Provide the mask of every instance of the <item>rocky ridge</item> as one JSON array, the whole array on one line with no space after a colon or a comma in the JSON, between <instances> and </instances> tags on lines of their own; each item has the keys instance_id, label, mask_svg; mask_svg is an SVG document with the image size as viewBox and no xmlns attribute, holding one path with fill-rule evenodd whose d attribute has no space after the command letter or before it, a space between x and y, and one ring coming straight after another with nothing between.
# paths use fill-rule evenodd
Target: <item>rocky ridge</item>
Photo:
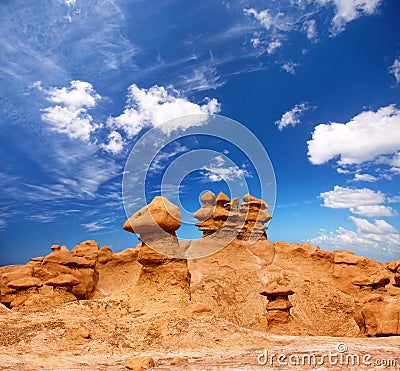
<instances>
[{"instance_id":1,"label":"rocky ridge","mask_svg":"<svg viewBox=\"0 0 400 371\"><path fill-rule=\"evenodd\" d=\"M330 252L322 250L317 246L268 241L265 230L258 224L268 220L268 205L262 201L246 195L242 207L237 200L229 200L223 193L216 197L208 192L201 198L204 205L196 214L204 237L196 241L179 241L175 234L180 225L180 210L163 197L157 197L147 206L130 217L124 225L124 230L139 234L142 242L138 246L116 253L106 246L100 248L96 242L91 240L83 242L69 251L65 246L53 245L49 255L32 259L25 265L0 267L0 320L8 323L0 335L5 339L25 321L36 321L38 317L29 317L36 312L44 322L49 314L64 330L54 330L54 338L73 347L88 344L99 352L115 351L114 339L143 352L152 349L173 351L178 345L192 349L241 342L233 334L241 334L247 346L264 334L303 336L370 337L384 337L400 335L400 260L383 264L345 250ZM223 221L227 222L228 234L235 230L239 236L229 241L223 249L207 257L186 259L185 256L195 244L197 250L208 249L209 237L224 227ZM208 335L202 340L191 330L208 331ZM255 228L260 238L255 242L249 240ZM13 325L12 319L20 314L24 315ZM119 342L118 348L122 355L125 349ZM230 325L233 333L223 335ZM41 340L35 337L25 342Z\"/></svg>"}]
</instances>

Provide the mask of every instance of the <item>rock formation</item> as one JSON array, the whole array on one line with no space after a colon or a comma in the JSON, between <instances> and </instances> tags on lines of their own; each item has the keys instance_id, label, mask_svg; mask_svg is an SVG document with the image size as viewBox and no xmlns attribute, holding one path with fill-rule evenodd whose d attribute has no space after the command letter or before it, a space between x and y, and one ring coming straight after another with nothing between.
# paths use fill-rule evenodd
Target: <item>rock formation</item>
<instances>
[{"instance_id":1,"label":"rock formation","mask_svg":"<svg viewBox=\"0 0 400 371\"><path fill-rule=\"evenodd\" d=\"M69 302L78 302L83 299L100 306L107 300L117 300L127 314L134 310L149 313L168 311L180 312L186 319L172 326L183 328L194 318L212 318L244 328L277 334L293 335L366 336L372 337L400 335L400 260L383 264L345 250L330 252L322 250L316 246L267 241L264 223L270 219L267 203L247 195L243 197L244 202L240 205L238 199L231 200L222 193L217 196L209 192L202 196L203 207L195 213L205 237L195 241L178 242L176 231L181 225L179 209L163 197L156 197L150 204L131 216L124 225L124 229L140 235L141 244L118 253L105 246L100 249L95 241L86 241L69 250L65 246L53 245L51 253L45 257L34 258L25 265L0 267L0 313L1 317L17 311L47 311L49 306L59 306ZM233 232L238 235L224 245L220 251L202 258L185 259L195 244L197 251L207 251L213 236ZM153 341L165 335L157 326L149 327L143 337L143 341ZM91 333L87 331L79 338L90 339Z\"/></svg>"},{"instance_id":2,"label":"rock formation","mask_svg":"<svg viewBox=\"0 0 400 371\"><path fill-rule=\"evenodd\" d=\"M239 198L234 198L231 200L221 191L217 197L210 191L202 195L201 200L204 205L193 215L200 221L195 225L203 232L203 236L210 236L217 232L219 233L232 234L238 239L254 242L260 239L268 239L265 232L267 228L264 224L268 222L271 218L268 212L268 204L264 201L256 198L248 194L243 196L243 203L239 205Z\"/></svg>"},{"instance_id":3,"label":"rock formation","mask_svg":"<svg viewBox=\"0 0 400 371\"><path fill-rule=\"evenodd\" d=\"M91 299L95 294L96 287L99 287L99 272L103 271L106 263L115 265L119 254L115 254L106 246L99 249L97 242L92 239L75 246L70 252L66 246L55 245L51 247L52 252L45 257L32 258L27 264L7 267L0 276L0 302L12 309L22 311L43 310L43 308L81 299ZM133 261L126 258L123 263Z\"/></svg>"},{"instance_id":4,"label":"rock formation","mask_svg":"<svg viewBox=\"0 0 400 371\"><path fill-rule=\"evenodd\" d=\"M181 224L179 208L162 196L156 196L151 203L134 214L124 223L123 229L130 232L139 234L142 243L138 251L138 261L142 266L137 285L137 290L146 293L151 301L165 300L180 301L190 300L190 275L187 265L184 248L180 245L175 233Z\"/></svg>"}]
</instances>

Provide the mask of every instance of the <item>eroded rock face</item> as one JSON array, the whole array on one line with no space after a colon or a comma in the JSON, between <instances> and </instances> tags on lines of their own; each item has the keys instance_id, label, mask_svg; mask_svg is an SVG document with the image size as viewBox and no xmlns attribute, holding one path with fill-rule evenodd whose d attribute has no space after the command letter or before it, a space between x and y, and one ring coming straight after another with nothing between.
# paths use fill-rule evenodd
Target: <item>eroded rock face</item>
<instances>
[{"instance_id":1,"label":"eroded rock face","mask_svg":"<svg viewBox=\"0 0 400 371\"><path fill-rule=\"evenodd\" d=\"M233 234L237 239L255 242L257 239L268 239L265 232L267 228L264 224L268 222L271 218L268 212L268 204L264 201L247 194L243 196L243 201L242 205L237 197L231 200L221 191L217 197L211 192L208 192L201 196L201 201L205 204L193 214L199 221L196 225L203 233L205 237L217 233L226 232L226 234Z\"/></svg>"},{"instance_id":2,"label":"eroded rock face","mask_svg":"<svg viewBox=\"0 0 400 371\"><path fill-rule=\"evenodd\" d=\"M400 301L391 301L385 300L381 297L380 297L364 305L361 312L365 325L365 330L368 336L387 336L400 335Z\"/></svg>"},{"instance_id":3,"label":"eroded rock face","mask_svg":"<svg viewBox=\"0 0 400 371\"><path fill-rule=\"evenodd\" d=\"M269 219L267 204L248 195L243 196L244 201L240 206L238 198L231 200L223 194L216 196L209 192L202 196L203 207L195 214L206 237L195 241L178 241L175 232L180 224L176 206L157 197L148 207L133 215L125 225L126 229L140 234L141 244L118 253L105 246L100 249L95 241L86 241L69 250L65 246L53 245L50 255L34 258L25 265L0 267L0 302L6 306L0 306L0 313L5 316L11 310L46 310L52 306L85 298L95 304L110 298L125 303L127 307L146 312L168 310L185 313L188 317L213 318L217 321L222 320L244 327L277 334L292 335L364 336L385 336L400 335L400 260L383 264L345 250L330 252L321 250L318 246L269 241L265 238L265 227L255 225ZM238 237L230 241L220 250L203 258L186 259L191 248L196 244L197 251L207 251L213 235L223 228L233 231L237 227ZM251 238L255 228L264 236L253 243Z\"/></svg>"},{"instance_id":4,"label":"eroded rock face","mask_svg":"<svg viewBox=\"0 0 400 371\"><path fill-rule=\"evenodd\" d=\"M100 250L96 241L88 240L76 246L70 251L65 246L55 245L51 247L52 252L45 257L32 258L27 264L13 267L1 275L0 294L0 302L14 309L30 311L39 310L45 306L49 306L79 299L88 299L93 296L98 278L96 267L98 263L98 257L99 251L105 251L106 247Z\"/></svg>"}]
</instances>

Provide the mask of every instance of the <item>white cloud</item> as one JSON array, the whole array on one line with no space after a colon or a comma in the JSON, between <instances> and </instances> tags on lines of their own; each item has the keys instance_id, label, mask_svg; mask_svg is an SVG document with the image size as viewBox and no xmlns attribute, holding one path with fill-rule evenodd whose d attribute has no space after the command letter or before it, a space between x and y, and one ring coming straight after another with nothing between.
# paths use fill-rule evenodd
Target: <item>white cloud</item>
<instances>
[{"instance_id":1,"label":"white cloud","mask_svg":"<svg viewBox=\"0 0 400 371\"><path fill-rule=\"evenodd\" d=\"M332 4L336 7L335 15L332 21L332 26L331 30L333 36L341 32L345 29L346 24L364 15L371 15L377 12L379 7L381 3L381 0L316 0L321 4Z\"/></svg>"},{"instance_id":2,"label":"white cloud","mask_svg":"<svg viewBox=\"0 0 400 371\"><path fill-rule=\"evenodd\" d=\"M296 74L296 70L299 65L299 64L292 61L287 61L283 63L281 67L282 70L290 74Z\"/></svg>"},{"instance_id":3,"label":"white cloud","mask_svg":"<svg viewBox=\"0 0 400 371\"><path fill-rule=\"evenodd\" d=\"M368 217L388 216L392 216L396 214L394 211L391 207L383 205L367 205L363 206L353 207L349 210L354 214L356 214Z\"/></svg>"},{"instance_id":4,"label":"white cloud","mask_svg":"<svg viewBox=\"0 0 400 371\"><path fill-rule=\"evenodd\" d=\"M251 177L251 174L246 170L244 166L240 168L237 166L225 166L226 162L222 156L216 156L213 162L208 166L203 167L202 169L205 170L204 174L210 182L228 181L241 180L245 177Z\"/></svg>"},{"instance_id":5,"label":"white cloud","mask_svg":"<svg viewBox=\"0 0 400 371\"><path fill-rule=\"evenodd\" d=\"M316 21L313 19L312 19L304 22L302 28L305 32L308 39L311 40L316 40L318 36Z\"/></svg>"},{"instance_id":6,"label":"white cloud","mask_svg":"<svg viewBox=\"0 0 400 371\"><path fill-rule=\"evenodd\" d=\"M365 111L359 114L345 124L341 123L337 123L321 124L315 127L312 138L308 143L308 152L309 160L314 164L323 164L336 157L341 157L337 164L342 165L360 164L364 162L370 161L381 155L394 153L400 149L400 110L396 109L395 105L390 105L379 109L377 112L371 111Z\"/></svg>"},{"instance_id":7,"label":"white cloud","mask_svg":"<svg viewBox=\"0 0 400 371\"><path fill-rule=\"evenodd\" d=\"M392 197L388 197L387 202L392 203L400 203L400 196L396 196Z\"/></svg>"},{"instance_id":8,"label":"white cloud","mask_svg":"<svg viewBox=\"0 0 400 371\"><path fill-rule=\"evenodd\" d=\"M76 4L76 0L65 0L63 1L65 5L70 6L74 6Z\"/></svg>"},{"instance_id":9,"label":"white cloud","mask_svg":"<svg viewBox=\"0 0 400 371\"><path fill-rule=\"evenodd\" d=\"M101 225L97 222L90 222L92 223L80 224L88 230L91 231L95 231L102 230L108 228L107 226Z\"/></svg>"},{"instance_id":10,"label":"white cloud","mask_svg":"<svg viewBox=\"0 0 400 371\"><path fill-rule=\"evenodd\" d=\"M111 153L116 154L122 151L124 144L122 137L120 133L116 131L111 131L108 136L108 143L106 144L101 144L101 147L106 151Z\"/></svg>"},{"instance_id":11,"label":"white cloud","mask_svg":"<svg viewBox=\"0 0 400 371\"><path fill-rule=\"evenodd\" d=\"M179 145L181 144L176 144L172 150L168 151L162 151L158 152L151 163L149 169L147 170L151 173L157 173L163 171L165 168L165 163L163 164L167 159L169 165L169 162L170 164L172 158L177 155L189 151L189 148L185 146Z\"/></svg>"},{"instance_id":12,"label":"white cloud","mask_svg":"<svg viewBox=\"0 0 400 371\"><path fill-rule=\"evenodd\" d=\"M398 230L390 224L383 220L376 220L372 223L365 219L349 216L350 219L356 227L356 231L353 231L340 227L334 232L323 232L317 237L310 240L311 243L319 245L326 248L343 249L356 248L364 251L366 247L370 247L392 252L398 253L400 248L400 234Z\"/></svg>"},{"instance_id":13,"label":"white cloud","mask_svg":"<svg viewBox=\"0 0 400 371\"><path fill-rule=\"evenodd\" d=\"M351 171L344 169L339 167L339 168L336 169L336 171L340 174L347 174L351 173Z\"/></svg>"},{"instance_id":14,"label":"white cloud","mask_svg":"<svg viewBox=\"0 0 400 371\"><path fill-rule=\"evenodd\" d=\"M302 114L310 108L308 104L308 102L302 102L304 103L297 104L290 110L284 113L280 119L280 120L276 121L274 125L277 125L279 130L281 130L285 127L289 126L290 125L294 127L295 126L300 123L300 118Z\"/></svg>"},{"instance_id":15,"label":"white cloud","mask_svg":"<svg viewBox=\"0 0 400 371\"><path fill-rule=\"evenodd\" d=\"M353 179L353 181L361 181L370 182L374 182L378 180L378 178L370 174L368 174L356 173Z\"/></svg>"},{"instance_id":16,"label":"white cloud","mask_svg":"<svg viewBox=\"0 0 400 371\"><path fill-rule=\"evenodd\" d=\"M364 206L360 206L352 207L351 206L350 211L354 214L365 216L371 218L379 216L391 216L395 215L395 213L393 209L389 206L381 205L366 205Z\"/></svg>"},{"instance_id":17,"label":"white cloud","mask_svg":"<svg viewBox=\"0 0 400 371\"><path fill-rule=\"evenodd\" d=\"M261 41L259 37L252 37L250 41L254 48L256 48L260 45Z\"/></svg>"},{"instance_id":18,"label":"white cloud","mask_svg":"<svg viewBox=\"0 0 400 371\"><path fill-rule=\"evenodd\" d=\"M393 65L389 68L389 72L394 75L395 78L397 83L400 83L400 58L396 58L394 61Z\"/></svg>"},{"instance_id":19,"label":"white cloud","mask_svg":"<svg viewBox=\"0 0 400 371\"><path fill-rule=\"evenodd\" d=\"M341 209L348 209L352 213L369 217L384 216L391 216L395 214L392 208L381 204L385 202L386 197L382 192L373 190L366 188L359 189L342 187L336 185L332 191L325 192L321 193L319 197L323 199L323 206L328 208Z\"/></svg>"},{"instance_id":20,"label":"white cloud","mask_svg":"<svg viewBox=\"0 0 400 371\"><path fill-rule=\"evenodd\" d=\"M43 109L41 117L43 121L51 125L52 129L57 132L66 134L71 138L89 142L91 133L100 126L93 122L93 117L87 113L89 109L94 108L101 96L97 94L90 83L77 80L70 82L70 87L54 88L48 90L42 89L39 82L35 85L38 89L46 93L46 99L52 103L56 103L56 105Z\"/></svg>"},{"instance_id":21,"label":"white cloud","mask_svg":"<svg viewBox=\"0 0 400 371\"><path fill-rule=\"evenodd\" d=\"M210 115L220 112L220 105L216 99L207 99L206 103L202 105L196 104L191 102L184 97L176 90L172 88L168 90L163 87L155 86L148 89L142 89L133 83L129 88L128 99L124 112L119 116L109 118L108 125L113 128L117 128L123 130L131 138L137 135L145 126L157 126L167 121L177 117L188 115L205 114ZM167 128L163 126L163 130L174 130L180 128L185 128L181 125L189 126L202 124L197 120L185 120L185 122L176 123L179 127L171 127Z\"/></svg>"},{"instance_id":22,"label":"white cloud","mask_svg":"<svg viewBox=\"0 0 400 371\"><path fill-rule=\"evenodd\" d=\"M274 54L277 49L282 45L281 41L277 40L273 40L275 41L270 42L267 47L267 50L266 50L269 55Z\"/></svg>"},{"instance_id":23,"label":"white cloud","mask_svg":"<svg viewBox=\"0 0 400 371\"><path fill-rule=\"evenodd\" d=\"M183 77L183 82L179 85L186 91L201 91L213 89L216 89L224 85L225 83L217 72L217 70L214 66L208 65L204 65L193 69L189 75Z\"/></svg>"},{"instance_id":24,"label":"white cloud","mask_svg":"<svg viewBox=\"0 0 400 371\"><path fill-rule=\"evenodd\" d=\"M262 10L258 12L254 8L250 8L248 9L244 9L244 13L247 15L251 15L260 22L261 25L267 30L269 30L273 24L273 20L269 12L269 10Z\"/></svg>"},{"instance_id":25,"label":"white cloud","mask_svg":"<svg viewBox=\"0 0 400 371\"><path fill-rule=\"evenodd\" d=\"M390 159L390 163L391 169L390 169L392 172L400 174L400 152L397 152L397 153L393 155L394 156Z\"/></svg>"},{"instance_id":26,"label":"white cloud","mask_svg":"<svg viewBox=\"0 0 400 371\"><path fill-rule=\"evenodd\" d=\"M76 80L70 82L70 88L65 87L59 88L53 88L47 91L47 100L54 103L59 103L64 105L73 109L78 109L82 107L87 108L91 108L95 107L97 101L101 98L100 95L95 92L92 85L87 82Z\"/></svg>"},{"instance_id":27,"label":"white cloud","mask_svg":"<svg viewBox=\"0 0 400 371\"><path fill-rule=\"evenodd\" d=\"M367 188L358 189L342 187L336 185L332 191L320 193L320 197L324 200L323 206L330 208L350 208L354 207L379 204L385 202L385 195L379 191L377 192Z\"/></svg>"}]
</instances>

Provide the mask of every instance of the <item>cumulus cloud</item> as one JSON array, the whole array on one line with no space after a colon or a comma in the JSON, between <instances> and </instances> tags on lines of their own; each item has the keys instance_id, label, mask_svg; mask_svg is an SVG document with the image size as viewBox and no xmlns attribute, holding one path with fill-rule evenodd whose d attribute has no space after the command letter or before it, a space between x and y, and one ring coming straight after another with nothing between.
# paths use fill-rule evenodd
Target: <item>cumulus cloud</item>
<instances>
[{"instance_id":1,"label":"cumulus cloud","mask_svg":"<svg viewBox=\"0 0 400 371\"><path fill-rule=\"evenodd\" d=\"M335 35L341 32L345 29L346 24L364 15L371 15L377 12L379 7L381 3L381 0L316 0L321 4L333 4L335 7L335 16L333 17L331 31L333 35Z\"/></svg>"},{"instance_id":2,"label":"cumulus cloud","mask_svg":"<svg viewBox=\"0 0 400 371\"><path fill-rule=\"evenodd\" d=\"M187 99L178 91L172 88L168 90L161 86L154 86L148 89L141 89L135 83L129 87L127 103L124 112L120 115L116 117L109 117L108 124L109 127L122 130L131 138L135 137L144 127L157 126L167 121L177 117L188 115L205 114L210 115L220 112L220 105L216 99L207 99L203 105L196 104L191 102ZM174 124L178 126L161 127L164 130L173 130L201 124L201 120L194 118L191 120L187 120Z\"/></svg>"},{"instance_id":3,"label":"cumulus cloud","mask_svg":"<svg viewBox=\"0 0 400 371\"><path fill-rule=\"evenodd\" d=\"M394 75L395 78L397 83L400 83L400 58L396 58L394 61L393 65L389 68L389 72Z\"/></svg>"},{"instance_id":4,"label":"cumulus cloud","mask_svg":"<svg viewBox=\"0 0 400 371\"><path fill-rule=\"evenodd\" d=\"M120 133L114 130L109 133L108 138L108 143L106 144L101 144L101 147L106 151L115 154L121 152L124 146L124 142Z\"/></svg>"},{"instance_id":5,"label":"cumulus cloud","mask_svg":"<svg viewBox=\"0 0 400 371\"><path fill-rule=\"evenodd\" d=\"M295 126L300 123L300 118L302 114L306 111L310 109L308 102L304 102L302 103L296 104L292 109L284 113L281 118L277 121L276 120L275 125L277 125L279 130L281 130L285 127L289 126L290 125L294 127Z\"/></svg>"},{"instance_id":6,"label":"cumulus cloud","mask_svg":"<svg viewBox=\"0 0 400 371\"><path fill-rule=\"evenodd\" d=\"M315 127L311 140L307 142L309 160L314 164L322 164L339 156L338 165L346 165L359 164L373 160L381 155L388 154L393 154L400 150L400 111L394 105L390 105L375 111L365 111L359 114L346 123L335 123L321 124Z\"/></svg>"},{"instance_id":7,"label":"cumulus cloud","mask_svg":"<svg viewBox=\"0 0 400 371\"><path fill-rule=\"evenodd\" d=\"M359 181L370 182L374 182L378 180L378 178L370 174L368 174L356 173L352 181Z\"/></svg>"},{"instance_id":8,"label":"cumulus cloud","mask_svg":"<svg viewBox=\"0 0 400 371\"><path fill-rule=\"evenodd\" d=\"M352 213L369 217L386 216L391 216L395 214L392 208L381 204L385 202L386 197L382 192L373 190L366 188L361 189L341 187L336 185L332 191L325 192L321 193L319 197L323 199L323 206L328 208L341 209L348 209Z\"/></svg>"},{"instance_id":9,"label":"cumulus cloud","mask_svg":"<svg viewBox=\"0 0 400 371\"><path fill-rule=\"evenodd\" d=\"M203 167L204 173L207 177L207 179L211 182L228 181L241 180L245 177L251 177L251 174L246 170L244 166L240 167L236 166L226 166L226 162L222 156L216 156L213 162L208 166Z\"/></svg>"},{"instance_id":10,"label":"cumulus cloud","mask_svg":"<svg viewBox=\"0 0 400 371\"><path fill-rule=\"evenodd\" d=\"M268 9L258 11L253 8L248 8L250 9L245 9L243 10L246 15L250 15L260 22L261 25L267 30L268 30L272 27L273 23L273 19L270 14Z\"/></svg>"},{"instance_id":11,"label":"cumulus cloud","mask_svg":"<svg viewBox=\"0 0 400 371\"><path fill-rule=\"evenodd\" d=\"M363 206L359 206L351 208L350 207L350 211L354 214L356 214L368 217L389 216L391 216L395 215L394 211L391 207L383 205L367 205Z\"/></svg>"},{"instance_id":12,"label":"cumulus cloud","mask_svg":"<svg viewBox=\"0 0 400 371\"><path fill-rule=\"evenodd\" d=\"M278 48L281 47L282 44L281 41L277 40L273 40L275 41L270 42L267 47L266 52L267 50L267 54L271 55L275 53Z\"/></svg>"},{"instance_id":13,"label":"cumulus cloud","mask_svg":"<svg viewBox=\"0 0 400 371\"><path fill-rule=\"evenodd\" d=\"M311 243L327 248L340 249L346 248L345 249L353 248L364 250L367 246L385 251L396 252L398 253L400 248L400 234L398 230L390 224L383 220L376 220L372 223L365 219L349 216L350 219L356 227L356 231L353 231L340 227L336 231L328 233L324 231L318 236L310 240Z\"/></svg>"},{"instance_id":14,"label":"cumulus cloud","mask_svg":"<svg viewBox=\"0 0 400 371\"><path fill-rule=\"evenodd\" d=\"M286 61L281 65L281 69L286 72L290 74L296 74L296 70L299 65L299 64L292 61Z\"/></svg>"},{"instance_id":15,"label":"cumulus cloud","mask_svg":"<svg viewBox=\"0 0 400 371\"><path fill-rule=\"evenodd\" d=\"M44 122L48 123L54 131L66 134L71 138L89 142L91 133L100 125L94 123L93 118L88 112L89 109L93 109L101 97L93 88L90 83L78 80L70 81L70 87L65 87L59 88L55 87L49 90L44 90L38 82L35 86L40 90L45 92L46 96L46 100L57 105L55 105L44 109L41 118Z\"/></svg>"}]
</instances>

